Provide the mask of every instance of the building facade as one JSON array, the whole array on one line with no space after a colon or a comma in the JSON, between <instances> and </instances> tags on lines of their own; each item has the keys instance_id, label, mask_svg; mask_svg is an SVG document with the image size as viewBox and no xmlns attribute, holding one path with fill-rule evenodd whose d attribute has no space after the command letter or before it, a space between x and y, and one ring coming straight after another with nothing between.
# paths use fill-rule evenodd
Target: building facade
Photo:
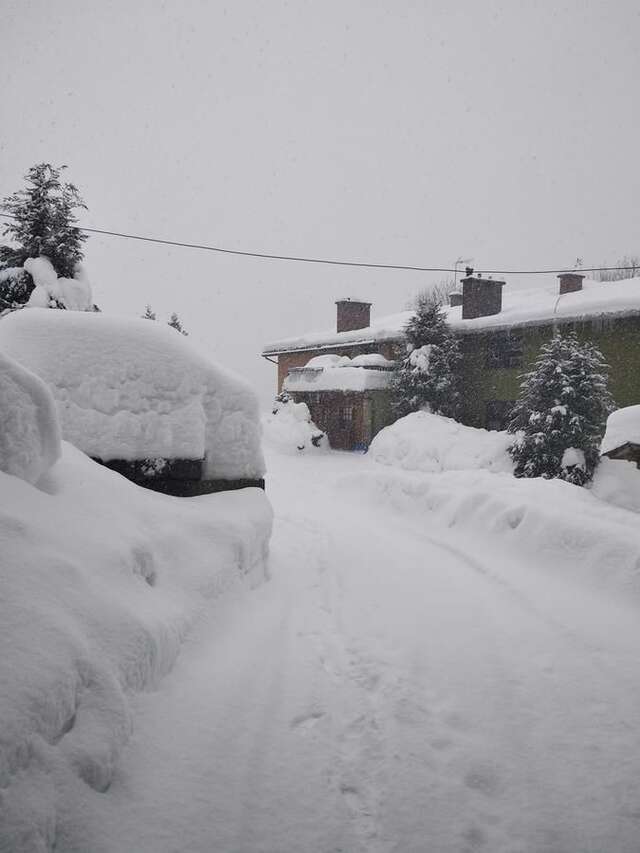
<instances>
[{"instance_id":1,"label":"building facade","mask_svg":"<svg viewBox=\"0 0 640 853\"><path fill-rule=\"evenodd\" d=\"M585 281L581 273L565 273L531 291L505 291L505 282L474 275L471 269L462 281L462 294L455 294L446 310L448 322L460 338L462 353L463 424L490 429L504 429L520 388L521 375L533 366L541 346L557 332L575 332L579 339L597 345L609 366L609 388L618 407L640 403L640 278L614 282ZM320 354L333 354L354 359L363 354L380 354L390 362L405 354L404 329L412 313L406 312L370 322L370 304L345 300L337 302L336 333L312 334L267 345L262 355L278 363L278 390L299 370ZM374 400L360 392L350 395L322 392L308 398L309 391L297 393L293 384L290 389L295 398L306 401L318 426L326 430L333 447L367 446L376 433L393 420L389 389L379 389ZM366 426L351 429L357 440L350 441L344 423L350 419Z\"/></svg>"}]
</instances>

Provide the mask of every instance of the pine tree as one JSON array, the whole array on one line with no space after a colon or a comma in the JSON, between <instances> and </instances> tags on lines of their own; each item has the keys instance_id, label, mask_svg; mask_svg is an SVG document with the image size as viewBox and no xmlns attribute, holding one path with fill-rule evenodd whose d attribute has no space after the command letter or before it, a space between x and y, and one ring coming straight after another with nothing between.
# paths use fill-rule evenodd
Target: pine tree
<instances>
[{"instance_id":1,"label":"pine tree","mask_svg":"<svg viewBox=\"0 0 640 853\"><path fill-rule=\"evenodd\" d=\"M4 199L0 206L1 210L11 215L12 219L4 226L3 233L11 239L13 246L0 246L0 279L2 270L21 267L28 258L47 256L59 277L73 277L76 266L83 258L82 245L87 238L76 225L75 209L87 208L74 184L61 182L61 173L66 167L56 168L44 162L30 168L25 176L27 187ZM22 303L27 301L33 288L31 277L24 271L8 277L0 285L0 297L7 301Z\"/></svg>"},{"instance_id":2,"label":"pine tree","mask_svg":"<svg viewBox=\"0 0 640 853\"><path fill-rule=\"evenodd\" d=\"M405 328L406 352L392 380L393 404L396 413L400 417L426 407L433 413L455 418L460 416L461 403L460 382L458 371L461 359L458 342L448 325L440 304L428 295L418 297L415 313Z\"/></svg>"},{"instance_id":3,"label":"pine tree","mask_svg":"<svg viewBox=\"0 0 640 853\"><path fill-rule=\"evenodd\" d=\"M145 312L142 316L143 319L157 320L156 313L152 309L152 308L148 303L145 308Z\"/></svg>"},{"instance_id":4,"label":"pine tree","mask_svg":"<svg viewBox=\"0 0 640 853\"><path fill-rule=\"evenodd\" d=\"M188 332L184 329L178 316L176 312L172 313L168 322L169 326L175 329L183 335L188 337Z\"/></svg>"},{"instance_id":5,"label":"pine tree","mask_svg":"<svg viewBox=\"0 0 640 853\"><path fill-rule=\"evenodd\" d=\"M578 341L574 332L563 336L558 334L541 348L533 370L522 377L520 397L512 412L508 430L517 436L509 451L515 463L515 475L519 477L559 478L578 485L583 485L591 480L599 458L599 447L608 415L615 408L607 387L607 366L600 351L591 343Z\"/></svg>"}]
</instances>

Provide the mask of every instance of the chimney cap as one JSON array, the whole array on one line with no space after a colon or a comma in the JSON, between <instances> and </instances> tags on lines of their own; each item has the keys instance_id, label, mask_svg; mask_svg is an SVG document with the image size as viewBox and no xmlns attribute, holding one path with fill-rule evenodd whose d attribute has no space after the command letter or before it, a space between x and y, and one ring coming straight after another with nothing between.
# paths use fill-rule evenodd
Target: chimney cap
<instances>
[{"instance_id":1,"label":"chimney cap","mask_svg":"<svg viewBox=\"0 0 640 853\"><path fill-rule=\"evenodd\" d=\"M577 271L565 271L557 275L558 278L561 279L565 277L577 277L581 279L585 279L586 275Z\"/></svg>"},{"instance_id":2,"label":"chimney cap","mask_svg":"<svg viewBox=\"0 0 640 853\"><path fill-rule=\"evenodd\" d=\"M352 303L352 304L365 305L371 306L373 303L355 298L348 297L346 298L339 299L335 301L335 304Z\"/></svg>"}]
</instances>

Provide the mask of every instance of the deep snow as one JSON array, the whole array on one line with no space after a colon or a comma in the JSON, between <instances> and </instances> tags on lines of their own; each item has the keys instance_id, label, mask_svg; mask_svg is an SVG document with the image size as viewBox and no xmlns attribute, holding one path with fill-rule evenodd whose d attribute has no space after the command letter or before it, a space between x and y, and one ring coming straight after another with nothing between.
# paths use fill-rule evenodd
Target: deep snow
<instances>
[{"instance_id":1,"label":"deep snow","mask_svg":"<svg viewBox=\"0 0 640 853\"><path fill-rule=\"evenodd\" d=\"M152 691L133 699L134 734L105 794L79 785L60 853L257 853L441 853L482 850L503 853L637 853L640 834L640 778L638 572L639 543L628 512L608 507L588 492L564 483L527 483L484 471L424 474L378 465L366 456L333 452L311 456L269 454L269 493L276 512L269 584L209 602L173 671Z\"/></svg>"},{"instance_id":2,"label":"deep snow","mask_svg":"<svg viewBox=\"0 0 640 853\"><path fill-rule=\"evenodd\" d=\"M98 313L29 308L14 312L0 322L0 349L42 378L50 386L58 405L63 438L93 457L105 460L159 458L205 459L204 476L211 479L261 478L265 468L261 450L258 401L252 389L241 379L203 357L183 336L164 324L137 318L114 317Z\"/></svg>"}]
</instances>

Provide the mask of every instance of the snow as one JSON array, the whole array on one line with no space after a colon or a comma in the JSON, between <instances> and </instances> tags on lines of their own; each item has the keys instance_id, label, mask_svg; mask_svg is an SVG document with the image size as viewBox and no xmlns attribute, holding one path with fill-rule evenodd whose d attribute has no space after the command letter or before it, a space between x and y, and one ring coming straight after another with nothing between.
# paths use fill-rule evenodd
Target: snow
<instances>
[{"instance_id":1,"label":"snow","mask_svg":"<svg viewBox=\"0 0 640 853\"><path fill-rule=\"evenodd\" d=\"M276 512L269 584L209 603L173 671L151 692L138 695L132 705L135 734L120 759L109 789L100 795L85 785L64 815L57 853L93 850L108 853L348 851L354 853L431 850L443 853L478 850L512 853L592 850L637 853L640 788L640 735L636 721L640 697L637 563L640 537L627 512L604 505L586 490L562 482L528 481L481 470L426 474L381 466L369 457L329 451L315 456L283 454L269 450L270 489Z\"/></svg>"},{"instance_id":2,"label":"snow","mask_svg":"<svg viewBox=\"0 0 640 853\"><path fill-rule=\"evenodd\" d=\"M513 436L505 432L494 432L465 426L452 419L421 411L400 419L377 434L369 449L369 455L378 463L407 470L426 472L485 469L489 471L512 471L513 464L507 452L508 447L513 441Z\"/></svg>"},{"instance_id":3,"label":"snow","mask_svg":"<svg viewBox=\"0 0 640 853\"><path fill-rule=\"evenodd\" d=\"M381 356L383 362L372 360L372 356L360 356L353 360L346 356L325 355L313 357L303 368L295 368L290 371L284 381L284 390L293 392L334 391L351 391L362 392L368 390L381 390L389 387L391 375L389 370L373 369L379 366L391 366L389 362Z\"/></svg>"},{"instance_id":4,"label":"snow","mask_svg":"<svg viewBox=\"0 0 640 853\"><path fill-rule=\"evenodd\" d=\"M263 436L266 443L277 448L282 452L296 454L306 450L312 452L325 449L329 446L326 436L316 425L312 420L308 406L304 402L297 403L292 400L285 402L276 402L273 411L262 418Z\"/></svg>"},{"instance_id":5,"label":"snow","mask_svg":"<svg viewBox=\"0 0 640 853\"><path fill-rule=\"evenodd\" d=\"M36 258L30 258L25 261L24 268L31 276L35 285L27 305L28 307L49 308L52 302L58 302L68 310L83 311L91 311L93 307L93 300L91 286L84 269L79 264L73 279L58 277L50 261L45 256Z\"/></svg>"},{"instance_id":6,"label":"snow","mask_svg":"<svg viewBox=\"0 0 640 853\"><path fill-rule=\"evenodd\" d=\"M570 447L564 451L561 462L561 468L568 468L577 467L586 470L586 464L584 452L580 449ZM555 407L558 408L566 408L564 407Z\"/></svg>"},{"instance_id":7,"label":"snow","mask_svg":"<svg viewBox=\"0 0 640 853\"><path fill-rule=\"evenodd\" d=\"M381 354L377 353L370 353L355 356L350 361L352 366L363 367L374 367L391 368L394 366L394 362L389 360Z\"/></svg>"},{"instance_id":8,"label":"snow","mask_svg":"<svg viewBox=\"0 0 640 853\"><path fill-rule=\"evenodd\" d=\"M423 373L428 374L429 372L430 359L433 346L428 344L412 349L409 355L409 362L412 367Z\"/></svg>"},{"instance_id":9,"label":"snow","mask_svg":"<svg viewBox=\"0 0 640 853\"><path fill-rule=\"evenodd\" d=\"M606 453L622 446L627 443L634 443L640 445L640 404L617 409L608 417L605 434L601 446L601 453Z\"/></svg>"},{"instance_id":10,"label":"snow","mask_svg":"<svg viewBox=\"0 0 640 853\"><path fill-rule=\"evenodd\" d=\"M57 460L60 454L60 429L54 398L46 384L34 374L0 352L0 471L20 478L30 483L36 483Z\"/></svg>"},{"instance_id":11,"label":"snow","mask_svg":"<svg viewBox=\"0 0 640 853\"><path fill-rule=\"evenodd\" d=\"M634 462L623 460L612 460L605 457L601 459L595 473L591 489L593 494L602 500L619 507L640 513L640 471Z\"/></svg>"},{"instance_id":12,"label":"snow","mask_svg":"<svg viewBox=\"0 0 640 853\"><path fill-rule=\"evenodd\" d=\"M189 499L172 498L143 490L89 459L65 442L61 459L39 484L39 488L0 472L0 538L2 542L0 616L0 789L0 849L17 853L104 849L86 838L85 802L105 797L132 729L135 693L154 689L174 665L194 623L215 597L262 581L271 525L271 510L263 491L250 489ZM76 847L69 839L76 830L81 834Z\"/></svg>"},{"instance_id":13,"label":"snow","mask_svg":"<svg viewBox=\"0 0 640 853\"><path fill-rule=\"evenodd\" d=\"M555 320L566 321L584 319L593 319L640 314L640 277L612 282L598 282L584 278L582 290L559 296L558 278L552 277L530 290L510 290L507 286L503 290L502 310L499 314L473 319L462 319L462 306L445 306L443 310L452 328L462 333L492 328L509 328L549 322ZM332 330L314 332L269 343L264 348L264 354L276 354L298 349L319 349L344 345L367 344L401 340L403 331L412 315L410 310L374 319L366 329L338 333Z\"/></svg>"},{"instance_id":14,"label":"snow","mask_svg":"<svg viewBox=\"0 0 640 853\"><path fill-rule=\"evenodd\" d=\"M260 444L259 410L256 395L241 379L209 362L183 337L168 327L142 319L112 317L96 312L53 311L33 308L14 312L0 321L0 349L41 377L50 386L58 405L63 437L92 457L104 460L117 459L172 458L205 459L206 478L260 478L265 471Z\"/></svg>"}]
</instances>

